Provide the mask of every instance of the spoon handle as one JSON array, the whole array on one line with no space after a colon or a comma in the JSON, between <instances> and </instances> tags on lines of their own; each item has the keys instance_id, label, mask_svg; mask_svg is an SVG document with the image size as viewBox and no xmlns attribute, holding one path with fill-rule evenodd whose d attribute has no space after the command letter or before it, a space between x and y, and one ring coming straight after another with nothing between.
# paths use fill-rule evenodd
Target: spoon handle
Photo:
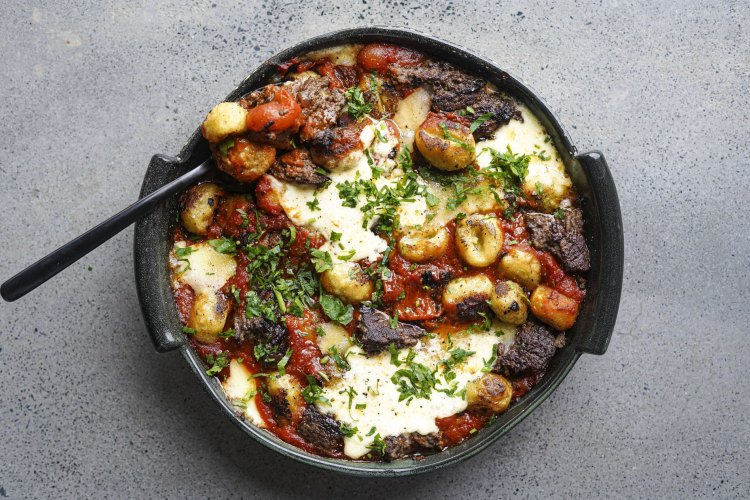
<instances>
[{"instance_id":1,"label":"spoon handle","mask_svg":"<svg viewBox=\"0 0 750 500\"><path fill-rule=\"evenodd\" d=\"M0 297L9 302L17 300L47 281L91 251L154 209L159 204L192 184L208 173L212 167L212 161L208 160L169 183L159 188L108 219L52 252L26 268L8 280L0 286Z\"/></svg>"}]
</instances>

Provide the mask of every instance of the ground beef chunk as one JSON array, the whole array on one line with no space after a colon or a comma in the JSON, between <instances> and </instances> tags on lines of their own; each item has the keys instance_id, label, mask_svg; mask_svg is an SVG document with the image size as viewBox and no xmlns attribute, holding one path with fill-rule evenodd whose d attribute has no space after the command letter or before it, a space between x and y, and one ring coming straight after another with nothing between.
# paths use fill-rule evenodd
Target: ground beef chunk
<instances>
[{"instance_id":1,"label":"ground beef chunk","mask_svg":"<svg viewBox=\"0 0 750 500\"><path fill-rule=\"evenodd\" d=\"M488 113L492 115L489 119L484 122L475 130L474 134L475 140L483 140L491 137L495 130L501 126L507 124L512 118L521 120L521 115L516 106L516 103L510 98L496 93L480 92L476 101L471 106L475 112L474 116L478 117Z\"/></svg>"},{"instance_id":2,"label":"ground beef chunk","mask_svg":"<svg viewBox=\"0 0 750 500\"><path fill-rule=\"evenodd\" d=\"M300 132L300 140L308 141L319 132L336 125L346 102L344 95L338 88L330 89L330 81L328 77L308 77L293 83L290 88L301 107L306 120Z\"/></svg>"},{"instance_id":3,"label":"ground beef chunk","mask_svg":"<svg viewBox=\"0 0 750 500\"><path fill-rule=\"evenodd\" d=\"M281 390L275 394L269 394L270 399L269 404L274 415L278 420L288 421L292 418L292 414L287 397L287 393L285 390Z\"/></svg>"},{"instance_id":4,"label":"ground beef chunk","mask_svg":"<svg viewBox=\"0 0 750 500\"><path fill-rule=\"evenodd\" d=\"M355 124L348 126L329 128L319 132L310 140L310 149L312 161L317 165L330 170L341 168L341 162L350 155L356 151L362 150L363 146L360 137L364 121L360 124Z\"/></svg>"},{"instance_id":5,"label":"ground beef chunk","mask_svg":"<svg viewBox=\"0 0 750 500\"><path fill-rule=\"evenodd\" d=\"M289 334L286 328L280 324L272 322L262 317L252 318L248 319L245 314L235 314L234 327L237 338L241 341L249 341L258 346L260 345L265 353L260 361L266 366L275 366L285 354L288 347Z\"/></svg>"},{"instance_id":6,"label":"ground beef chunk","mask_svg":"<svg viewBox=\"0 0 750 500\"><path fill-rule=\"evenodd\" d=\"M393 343L397 349L416 345L418 339L426 333L422 328L407 323L397 322L396 328L391 328L391 318L384 312L362 305L359 310L360 316L356 324L355 337L359 342L365 352L370 355L386 350Z\"/></svg>"},{"instance_id":7,"label":"ground beef chunk","mask_svg":"<svg viewBox=\"0 0 750 500\"><path fill-rule=\"evenodd\" d=\"M532 245L539 250L547 251L559 258L564 269L568 272L587 272L590 268L590 256L583 233L583 222L581 210L577 208L563 209L564 218L558 219L551 215L540 213L527 213L525 218Z\"/></svg>"},{"instance_id":8,"label":"ground beef chunk","mask_svg":"<svg viewBox=\"0 0 750 500\"><path fill-rule=\"evenodd\" d=\"M449 282L452 277L452 273L448 270L440 268L436 266L429 266L429 268L422 273L420 277L423 285L431 287L439 287Z\"/></svg>"},{"instance_id":9,"label":"ground beef chunk","mask_svg":"<svg viewBox=\"0 0 750 500\"><path fill-rule=\"evenodd\" d=\"M297 433L308 442L323 450L331 452L339 452L343 450L344 441L342 433L338 422L330 416L322 414L315 406L308 406L302 415L299 423L297 427Z\"/></svg>"},{"instance_id":10,"label":"ground beef chunk","mask_svg":"<svg viewBox=\"0 0 750 500\"><path fill-rule=\"evenodd\" d=\"M447 63L441 62L433 62L423 66L405 67L392 67L393 77L398 83L412 87L427 85L433 90L432 107L432 112L446 112L462 110L469 106L473 108L477 117L490 112L493 116L483 123L474 133L476 139L480 140L489 136L500 126L506 124L513 118L521 118L515 103L511 98L495 92L491 92L485 89L485 82L481 79L470 75Z\"/></svg>"},{"instance_id":11,"label":"ground beef chunk","mask_svg":"<svg viewBox=\"0 0 750 500\"><path fill-rule=\"evenodd\" d=\"M414 432L413 433L386 437L384 441L386 445L383 459L389 462L393 460L412 456L416 454L421 454L438 451L440 450L440 441L439 436L435 433L424 435Z\"/></svg>"},{"instance_id":12,"label":"ground beef chunk","mask_svg":"<svg viewBox=\"0 0 750 500\"><path fill-rule=\"evenodd\" d=\"M309 153L306 149L299 147L279 157L269 170L268 173L279 179L300 184L321 185L327 182L329 178L317 172L318 168L312 161Z\"/></svg>"},{"instance_id":13,"label":"ground beef chunk","mask_svg":"<svg viewBox=\"0 0 750 500\"><path fill-rule=\"evenodd\" d=\"M475 321L487 316L490 310L486 297L477 296L475 297L470 297L456 304L456 316L458 320L463 322L470 321Z\"/></svg>"},{"instance_id":14,"label":"ground beef chunk","mask_svg":"<svg viewBox=\"0 0 750 500\"><path fill-rule=\"evenodd\" d=\"M394 78L397 83L411 87L416 87L422 85L429 85L433 92L433 99L432 103L433 111L450 111L464 108L474 101L478 92L484 87L484 81L466 73L445 62L431 62L426 65L405 67L392 66L391 70Z\"/></svg>"},{"instance_id":15,"label":"ground beef chunk","mask_svg":"<svg viewBox=\"0 0 750 500\"><path fill-rule=\"evenodd\" d=\"M544 372L556 351L555 338L549 328L533 320L530 320L523 324L513 344L508 348L502 349L498 347L498 356L493 371L502 375L515 377L532 373L540 373Z\"/></svg>"}]
</instances>

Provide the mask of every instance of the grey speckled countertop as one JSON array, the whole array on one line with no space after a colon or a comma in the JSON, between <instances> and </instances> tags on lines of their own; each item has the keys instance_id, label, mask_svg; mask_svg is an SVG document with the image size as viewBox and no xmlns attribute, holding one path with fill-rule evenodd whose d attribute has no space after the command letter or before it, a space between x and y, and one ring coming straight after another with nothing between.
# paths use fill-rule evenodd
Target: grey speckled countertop
<instances>
[{"instance_id":1,"label":"grey speckled countertop","mask_svg":"<svg viewBox=\"0 0 750 500\"><path fill-rule=\"evenodd\" d=\"M750 307L750 227L746 213L750 196L750 8L745 1L555 2L553 6L529 6L524 2L333 1L199 2L38 1L6 4L0 17L0 137L2 193L0 278L4 278L136 199L143 172L152 153L176 153L207 111L262 59L292 43L337 28L377 24L403 25L428 31L490 57L534 88L557 113L580 150L603 149L620 191L626 243L625 282L619 320L607 355L582 357L558 391L517 428L475 459L435 474L396 480L351 479L317 471L270 453L230 424L218 411L178 354L155 354L144 330L133 282L132 230L126 231L18 303L0 305L0 497L258 497L438 498L643 497L750 497Z\"/></svg>"}]
</instances>

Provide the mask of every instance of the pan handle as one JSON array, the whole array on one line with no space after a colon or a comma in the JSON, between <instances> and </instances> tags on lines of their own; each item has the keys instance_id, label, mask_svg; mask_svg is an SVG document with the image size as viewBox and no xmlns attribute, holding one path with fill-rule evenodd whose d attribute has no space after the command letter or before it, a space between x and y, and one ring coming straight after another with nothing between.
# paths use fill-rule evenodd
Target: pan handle
<instances>
[{"instance_id":1,"label":"pan handle","mask_svg":"<svg viewBox=\"0 0 750 500\"><path fill-rule=\"evenodd\" d=\"M577 350L587 353L600 355L605 353L614 330L620 300L623 276L624 246L622 220L619 201L614 182L603 154L599 151L591 151L578 155L577 159L587 175L590 184L593 207L600 217L598 227L599 251L594 258L598 258L599 279L592 297L598 303L591 309L597 313L591 319L590 327L577 333Z\"/></svg>"}]
</instances>

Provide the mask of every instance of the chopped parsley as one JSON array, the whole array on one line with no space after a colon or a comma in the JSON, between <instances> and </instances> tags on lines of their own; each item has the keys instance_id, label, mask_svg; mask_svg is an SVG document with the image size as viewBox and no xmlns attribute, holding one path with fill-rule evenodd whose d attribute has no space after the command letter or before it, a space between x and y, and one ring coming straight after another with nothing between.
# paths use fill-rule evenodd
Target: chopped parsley
<instances>
[{"instance_id":1,"label":"chopped parsley","mask_svg":"<svg viewBox=\"0 0 750 500\"><path fill-rule=\"evenodd\" d=\"M470 152L474 152L475 148L470 144L457 137L450 132L447 125L441 122L439 125L443 132L443 135L445 139L456 144L463 149Z\"/></svg>"},{"instance_id":2,"label":"chopped parsley","mask_svg":"<svg viewBox=\"0 0 750 500\"><path fill-rule=\"evenodd\" d=\"M193 328L185 326L180 330L184 333L188 335L195 335L197 332L197 330Z\"/></svg>"},{"instance_id":3,"label":"chopped parsley","mask_svg":"<svg viewBox=\"0 0 750 500\"><path fill-rule=\"evenodd\" d=\"M483 124L494 116L493 113L486 113L479 116L471 123L470 127L470 131L473 133Z\"/></svg>"},{"instance_id":4,"label":"chopped parsley","mask_svg":"<svg viewBox=\"0 0 750 500\"><path fill-rule=\"evenodd\" d=\"M236 209L237 212L241 215L242 221L241 226L243 229L248 227L250 223L250 221L247 214L244 210L240 209Z\"/></svg>"},{"instance_id":5,"label":"chopped parsley","mask_svg":"<svg viewBox=\"0 0 750 500\"><path fill-rule=\"evenodd\" d=\"M292 349L288 348L285 354L277 364L278 371L281 376L285 375L286 372L285 369L290 359L292 354Z\"/></svg>"},{"instance_id":6,"label":"chopped parsley","mask_svg":"<svg viewBox=\"0 0 750 500\"><path fill-rule=\"evenodd\" d=\"M340 430L342 434L346 437L352 437L357 434L358 430L356 426L351 428L348 424L344 423L340 423Z\"/></svg>"},{"instance_id":7,"label":"chopped parsley","mask_svg":"<svg viewBox=\"0 0 750 500\"><path fill-rule=\"evenodd\" d=\"M365 101L362 91L356 87L351 87L345 92L346 104L346 110L355 120L360 120L372 111L372 105L366 102Z\"/></svg>"},{"instance_id":8,"label":"chopped parsley","mask_svg":"<svg viewBox=\"0 0 750 500\"><path fill-rule=\"evenodd\" d=\"M210 368L206 370L206 375L211 376L219 374L223 369L229 365L229 360L226 352L220 351L215 355L212 353L207 354L206 359L207 363L212 364Z\"/></svg>"},{"instance_id":9,"label":"chopped parsley","mask_svg":"<svg viewBox=\"0 0 750 500\"><path fill-rule=\"evenodd\" d=\"M237 250L237 243L230 239L224 238L219 239L212 239L207 241L208 243L216 252L226 254L235 255Z\"/></svg>"},{"instance_id":10,"label":"chopped parsley","mask_svg":"<svg viewBox=\"0 0 750 500\"><path fill-rule=\"evenodd\" d=\"M317 197L312 199L314 200L306 202L306 204L311 211L320 211L319 201Z\"/></svg>"},{"instance_id":11,"label":"chopped parsley","mask_svg":"<svg viewBox=\"0 0 750 500\"><path fill-rule=\"evenodd\" d=\"M429 399L433 388L438 384L435 375L436 370L430 370L427 366L413 361L417 354L411 349L403 363L407 366L396 371L390 379L397 387L400 394L399 401L407 400L407 405L413 398L418 398Z\"/></svg>"},{"instance_id":12,"label":"chopped parsley","mask_svg":"<svg viewBox=\"0 0 750 500\"><path fill-rule=\"evenodd\" d=\"M338 368L344 371L348 371L352 368L346 359L346 356L342 356L338 351L338 349L335 345L330 347L328 351L329 356L334 362Z\"/></svg>"},{"instance_id":13,"label":"chopped parsley","mask_svg":"<svg viewBox=\"0 0 750 500\"><path fill-rule=\"evenodd\" d=\"M320 304L326 316L330 319L344 325L349 324L353 319L353 306L350 304L344 305L340 299L332 295L321 292L320 297Z\"/></svg>"},{"instance_id":14,"label":"chopped parsley","mask_svg":"<svg viewBox=\"0 0 750 500\"><path fill-rule=\"evenodd\" d=\"M194 248L189 246L175 248L175 253L177 257L179 262L185 262L185 267L179 272L183 273L186 271L191 269L191 265L189 260L187 257L194 252Z\"/></svg>"},{"instance_id":15,"label":"chopped parsley","mask_svg":"<svg viewBox=\"0 0 750 500\"><path fill-rule=\"evenodd\" d=\"M486 373L491 372L494 366L497 359L498 344L495 344L492 349L492 353L489 359L483 359L484 366L481 371Z\"/></svg>"},{"instance_id":16,"label":"chopped parsley","mask_svg":"<svg viewBox=\"0 0 750 500\"><path fill-rule=\"evenodd\" d=\"M235 329L230 328L218 334L218 337L222 338L227 339L235 337L236 333Z\"/></svg>"},{"instance_id":17,"label":"chopped parsley","mask_svg":"<svg viewBox=\"0 0 750 500\"><path fill-rule=\"evenodd\" d=\"M386 449L386 445L385 441L381 437L379 433L375 435L372 444L368 445L367 448L377 453L382 456L385 455Z\"/></svg>"},{"instance_id":18,"label":"chopped parsley","mask_svg":"<svg viewBox=\"0 0 750 500\"><path fill-rule=\"evenodd\" d=\"M328 252L313 248L309 251L312 257L312 261L315 268L316 272L321 273L328 270L332 269L333 264L331 256Z\"/></svg>"},{"instance_id":19,"label":"chopped parsley","mask_svg":"<svg viewBox=\"0 0 750 500\"><path fill-rule=\"evenodd\" d=\"M235 141L232 139L227 139L219 144L217 147L220 153L223 157L227 157L228 151L230 149L235 146Z\"/></svg>"},{"instance_id":20,"label":"chopped parsley","mask_svg":"<svg viewBox=\"0 0 750 500\"><path fill-rule=\"evenodd\" d=\"M356 253L356 249L352 249L347 252L336 257L340 260L345 261L349 261Z\"/></svg>"},{"instance_id":21,"label":"chopped parsley","mask_svg":"<svg viewBox=\"0 0 750 500\"><path fill-rule=\"evenodd\" d=\"M302 396L308 404L314 404L318 402L323 403L329 403L329 400L323 395L323 391L322 387L318 385L314 377L310 375L307 375L308 385L301 392Z\"/></svg>"}]
</instances>

